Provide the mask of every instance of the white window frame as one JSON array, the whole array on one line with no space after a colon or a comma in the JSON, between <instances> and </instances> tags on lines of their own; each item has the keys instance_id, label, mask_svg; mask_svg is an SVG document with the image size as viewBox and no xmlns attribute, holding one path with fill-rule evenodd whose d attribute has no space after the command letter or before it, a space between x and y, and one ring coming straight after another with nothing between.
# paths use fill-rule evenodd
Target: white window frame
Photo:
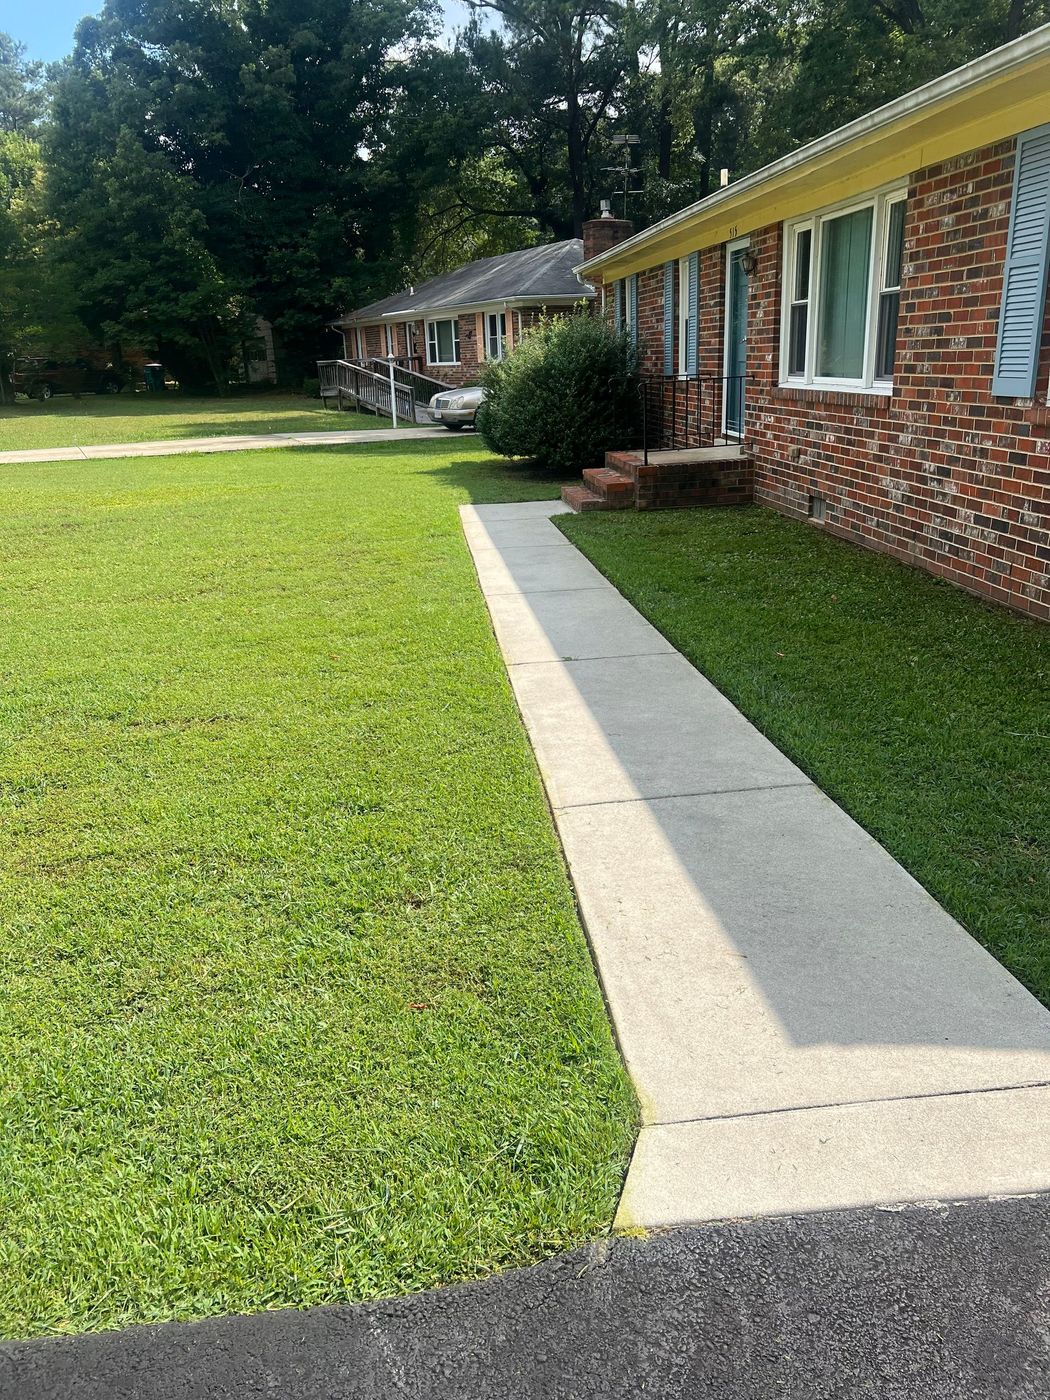
<instances>
[{"instance_id":1,"label":"white window frame","mask_svg":"<svg viewBox=\"0 0 1050 1400\"><path fill-rule=\"evenodd\" d=\"M790 248L786 243L784 328L781 380L794 384L804 383L809 365L809 350L815 300L813 278L815 260L814 251L816 232L812 218L796 221L785 234L785 238L790 240ZM802 371L791 371L791 335L794 307L804 305L806 309L806 333L804 345L803 366ZM806 298L800 298L795 295L798 272L798 246L800 235L808 232L810 236L809 245L809 265Z\"/></svg>"},{"instance_id":2,"label":"white window frame","mask_svg":"<svg viewBox=\"0 0 1050 1400\"><path fill-rule=\"evenodd\" d=\"M460 341L458 317L440 317L426 321L426 344L427 364L433 366L457 366L461 363L460 356ZM452 327L453 358L449 360L439 358L440 352L436 326L443 323L449 323Z\"/></svg>"},{"instance_id":3,"label":"white window frame","mask_svg":"<svg viewBox=\"0 0 1050 1400\"><path fill-rule=\"evenodd\" d=\"M786 388L803 388L814 392L841 390L887 396L893 393L893 380L876 378L875 368L879 306L885 272L889 223L888 210L891 205L907 198L907 187L895 184L880 189L862 198L839 203L785 223L782 276L780 368L780 386ZM873 211L862 377L856 378L819 376L816 371L821 312L822 246L822 226L830 220L866 209ZM791 308L796 278L797 234L807 228L811 230L809 291L805 369L803 374L789 374Z\"/></svg>"},{"instance_id":4,"label":"white window frame","mask_svg":"<svg viewBox=\"0 0 1050 1400\"><path fill-rule=\"evenodd\" d=\"M514 312L498 307L488 309L483 312L483 346L484 356L487 361L502 361L506 356L506 348L508 321ZM498 353L493 354L490 326L490 318L495 318L497 330ZM499 329L501 316L503 320L503 330Z\"/></svg>"},{"instance_id":5,"label":"white window frame","mask_svg":"<svg viewBox=\"0 0 1050 1400\"><path fill-rule=\"evenodd\" d=\"M689 305L691 290L689 283L690 277L690 258L687 256L678 260L677 348L677 374L679 378L688 378L688 351L690 335L689 314Z\"/></svg>"},{"instance_id":6,"label":"white window frame","mask_svg":"<svg viewBox=\"0 0 1050 1400\"><path fill-rule=\"evenodd\" d=\"M891 292L896 293L898 310L897 329L899 333L899 311L903 277L904 251L903 243L904 229L902 229L901 269L899 280L895 284L887 283L891 221L890 211L896 204L906 204L907 190L893 196L889 196L884 200L881 256L879 267L879 278L874 298L875 304L874 343L874 366L875 384L892 385L892 373L887 376L879 376L877 360L878 352L878 333L882 299L884 295ZM905 209L905 229L907 216Z\"/></svg>"},{"instance_id":7,"label":"white window frame","mask_svg":"<svg viewBox=\"0 0 1050 1400\"><path fill-rule=\"evenodd\" d=\"M385 321L384 328L386 351L387 357L392 357L396 355L394 333L394 329L391 323Z\"/></svg>"}]
</instances>

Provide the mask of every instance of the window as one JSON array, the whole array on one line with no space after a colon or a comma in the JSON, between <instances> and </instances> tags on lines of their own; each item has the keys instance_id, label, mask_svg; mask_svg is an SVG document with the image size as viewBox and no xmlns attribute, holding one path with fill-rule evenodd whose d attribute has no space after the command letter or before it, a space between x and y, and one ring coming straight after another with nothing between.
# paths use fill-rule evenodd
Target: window
<instances>
[{"instance_id":1,"label":"window","mask_svg":"<svg viewBox=\"0 0 1050 1400\"><path fill-rule=\"evenodd\" d=\"M834 209L787 225L785 235L784 303L780 377L787 382L865 388L888 392L892 380L903 258L905 191L897 190L876 195L860 204Z\"/></svg>"},{"instance_id":2,"label":"window","mask_svg":"<svg viewBox=\"0 0 1050 1400\"><path fill-rule=\"evenodd\" d=\"M485 318L486 332L486 339L485 350L487 358L494 361L503 360L505 353L506 329L506 313L488 313Z\"/></svg>"},{"instance_id":3,"label":"window","mask_svg":"<svg viewBox=\"0 0 1050 1400\"><path fill-rule=\"evenodd\" d=\"M885 222L886 247L882 265L882 286L879 302L875 374L877 380L892 380L896 346L903 258L903 241L905 201L901 199L890 204Z\"/></svg>"},{"instance_id":4,"label":"window","mask_svg":"<svg viewBox=\"0 0 1050 1400\"><path fill-rule=\"evenodd\" d=\"M804 377L806 369L806 350L808 334L812 242L812 227L806 226L797 229L794 236L794 259L789 318L787 367L789 377Z\"/></svg>"},{"instance_id":5,"label":"window","mask_svg":"<svg viewBox=\"0 0 1050 1400\"><path fill-rule=\"evenodd\" d=\"M390 323L384 323L385 345L385 352L388 357L395 355L395 343L393 329Z\"/></svg>"},{"instance_id":6,"label":"window","mask_svg":"<svg viewBox=\"0 0 1050 1400\"><path fill-rule=\"evenodd\" d=\"M460 352L458 319L444 319L427 322L428 362L433 365L458 364Z\"/></svg>"}]
</instances>

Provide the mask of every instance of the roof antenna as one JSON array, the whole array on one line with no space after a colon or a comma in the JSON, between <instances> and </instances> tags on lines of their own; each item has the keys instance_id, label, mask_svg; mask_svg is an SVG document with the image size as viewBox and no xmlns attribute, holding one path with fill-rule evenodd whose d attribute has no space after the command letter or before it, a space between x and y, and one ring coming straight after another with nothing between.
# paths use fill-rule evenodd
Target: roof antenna
<instances>
[{"instance_id":1,"label":"roof antenna","mask_svg":"<svg viewBox=\"0 0 1050 1400\"><path fill-rule=\"evenodd\" d=\"M622 149L623 160L621 165L603 168L606 172L619 176L623 182L623 219L627 220L627 206L628 196L642 193L641 189L631 189L631 176L642 173L635 170L631 163L631 147L640 145L640 137L636 134L616 134L611 137L611 145Z\"/></svg>"}]
</instances>

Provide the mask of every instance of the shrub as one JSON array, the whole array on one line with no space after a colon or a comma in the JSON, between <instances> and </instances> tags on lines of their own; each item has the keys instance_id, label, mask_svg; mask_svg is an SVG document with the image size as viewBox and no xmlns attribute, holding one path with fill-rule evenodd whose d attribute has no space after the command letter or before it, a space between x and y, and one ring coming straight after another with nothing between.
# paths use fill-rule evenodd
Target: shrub
<instances>
[{"instance_id":1,"label":"shrub","mask_svg":"<svg viewBox=\"0 0 1050 1400\"><path fill-rule=\"evenodd\" d=\"M601 463L606 451L628 446L637 438L639 411L638 357L626 334L613 332L601 319L582 314L544 320L530 330L506 360L489 365L482 380L487 392L476 423L485 445L501 455L530 457L553 469L575 472Z\"/></svg>"}]
</instances>

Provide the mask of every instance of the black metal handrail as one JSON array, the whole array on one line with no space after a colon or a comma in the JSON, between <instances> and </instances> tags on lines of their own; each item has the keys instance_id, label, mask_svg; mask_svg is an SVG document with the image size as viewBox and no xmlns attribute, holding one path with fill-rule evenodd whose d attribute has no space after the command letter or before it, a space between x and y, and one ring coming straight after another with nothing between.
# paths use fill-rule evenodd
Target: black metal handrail
<instances>
[{"instance_id":1,"label":"black metal handrail","mask_svg":"<svg viewBox=\"0 0 1050 1400\"><path fill-rule=\"evenodd\" d=\"M756 378L753 374L736 375L652 376L641 379L642 436L643 460L648 465L649 450L686 450L691 448L743 442L746 428L746 386Z\"/></svg>"}]
</instances>

